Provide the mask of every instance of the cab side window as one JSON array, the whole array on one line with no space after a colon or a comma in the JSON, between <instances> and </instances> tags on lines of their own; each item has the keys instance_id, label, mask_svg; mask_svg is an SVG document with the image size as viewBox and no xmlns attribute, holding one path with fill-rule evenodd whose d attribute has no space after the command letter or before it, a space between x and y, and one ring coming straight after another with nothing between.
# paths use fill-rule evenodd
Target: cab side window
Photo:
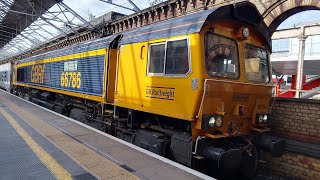
<instances>
[{"instance_id":1,"label":"cab side window","mask_svg":"<svg viewBox=\"0 0 320 180\"><path fill-rule=\"evenodd\" d=\"M169 76L177 76L181 75L182 76L186 75L189 71L190 67L189 60L188 39L179 39L181 40L166 41L168 42L152 44L149 47L149 52L148 71L147 69L148 75Z\"/></svg>"},{"instance_id":2,"label":"cab side window","mask_svg":"<svg viewBox=\"0 0 320 180\"><path fill-rule=\"evenodd\" d=\"M167 42L167 48L166 67L166 74L186 74L189 70L188 50L187 41L185 38L184 40L172 41Z\"/></svg>"},{"instance_id":3,"label":"cab side window","mask_svg":"<svg viewBox=\"0 0 320 180\"><path fill-rule=\"evenodd\" d=\"M162 44L154 44L150 45L149 65L149 72L147 73L159 74L163 74L164 72L164 65L165 47L165 43L160 43Z\"/></svg>"}]
</instances>

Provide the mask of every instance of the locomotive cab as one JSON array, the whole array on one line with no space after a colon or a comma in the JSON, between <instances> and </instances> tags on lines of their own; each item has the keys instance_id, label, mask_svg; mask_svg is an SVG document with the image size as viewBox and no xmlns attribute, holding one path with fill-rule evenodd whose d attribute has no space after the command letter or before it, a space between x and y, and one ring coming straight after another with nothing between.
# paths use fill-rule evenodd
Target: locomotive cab
<instances>
[{"instance_id":1,"label":"locomotive cab","mask_svg":"<svg viewBox=\"0 0 320 180\"><path fill-rule=\"evenodd\" d=\"M257 34L252 33L243 39L237 38L234 32L241 30L250 32L248 26L243 27L243 23L227 22L224 21L222 24L216 23L204 29L202 34L204 42L204 69L203 73L204 85L204 91L202 99L201 112L202 116L200 121L197 122L196 127L199 129L212 129L234 135L241 135L248 134L250 130L259 131L267 130L267 126L269 118L269 102L272 95L273 85L269 82L271 78L269 55L264 41L258 38ZM231 119L237 120L230 125ZM215 30L206 31L207 28ZM236 26L231 24L238 24Z\"/></svg>"},{"instance_id":2,"label":"locomotive cab","mask_svg":"<svg viewBox=\"0 0 320 180\"><path fill-rule=\"evenodd\" d=\"M274 139L264 135L269 131L270 115L270 104L272 95L273 87L271 83L271 66L269 55L271 48L270 41L264 34L267 30L262 20L252 19L248 18L260 16L257 10L248 4L244 5L240 5L240 7L235 6L233 10L236 15L238 9L247 9L251 16L243 17L235 17L232 19L215 20L207 22L200 32L200 38L203 54L203 60L200 65L202 74L203 90L197 121L193 123L193 127L192 136L195 141L194 154L202 156L209 162L206 162L220 171L216 171L209 167L206 172L215 176L231 178L234 175L224 176L233 169L239 171L245 177L251 177L257 166L257 148L264 150L271 151L275 156L279 156L283 153L284 147L284 140L280 139Z\"/></svg>"},{"instance_id":3,"label":"locomotive cab","mask_svg":"<svg viewBox=\"0 0 320 180\"><path fill-rule=\"evenodd\" d=\"M283 151L283 140L275 140L267 141L263 135L269 130L268 125L270 121L269 108L273 87L270 82L271 76L271 68L269 58L269 53L271 48L269 32L258 11L252 4L246 2L208 10L164 22L125 33L120 43L115 101L116 106L129 108L130 123L135 119L133 113L137 116L136 124L144 129L156 131L167 135L172 155L177 162L203 170L210 175L221 177L224 172L233 170L240 171L246 177L252 176L257 166L257 146L279 154ZM147 140L151 144L158 139L151 132L138 130L137 135L138 139L128 138L139 146ZM147 121L141 121L141 115L135 111L151 113L144 117ZM119 137L124 137L128 132L118 128ZM166 154L164 149L153 150L157 153ZM147 149L152 149L152 147L143 145ZM146 136L142 141L141 136ZM197 168L198 164L202 168ZM151 136L155 137L152 141Z\"/></svg>"},{"instance_id":4,"label":"locomotive cab","mask_svg":"<svg viewBox=\"0 0 320 180\"><path fill-rule=\"evenodd\" d=\"M283 140L277 140L267 141L262 135L269 130L269 105L272 95L273 86L270 82L271 76L271 68L269 59L270 45L270 38L268 30L256 8L248 2L208 10L142 28L124 34L123 38L120 43L115 105L134 110L151 113L144 118L148 122L143 122L137 119L136 123L146 129L150 129L169 135L170 149L173 153L174 158L180 163L197 168L198 164L209 174L217 176L225 171L242 169L241 172L247 177L253 174L257 165L257 146L279 154L283 151ZM130 124L136 111L129 110ZM119 129L119 137L125 136L125 131ZM130 141L137 141L138 146L143 143L139 140L130 138ZM165 152L165 148L154 152ZM150 145L157 139L149 141ZM153 149L148 145L145 149ZM144 130L142 134L149 134ZM137 137L141 137L139 131Z\"/></svg>"}]
</instances>

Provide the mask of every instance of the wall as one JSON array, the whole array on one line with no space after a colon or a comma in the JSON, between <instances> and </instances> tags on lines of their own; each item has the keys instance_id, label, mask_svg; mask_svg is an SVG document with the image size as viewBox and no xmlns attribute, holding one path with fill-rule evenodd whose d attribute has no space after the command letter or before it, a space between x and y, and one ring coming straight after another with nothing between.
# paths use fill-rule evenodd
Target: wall
<instances>
[{"instance_id":1,"label":"wall","mask_svg":"<svg viewBox=\"0 0 320 180\"><path fill-rule=\"evenodd\" d=\"M262 164L265 167L272 170L273 173L278 174L281 176L285 176L287 178L294 179L319 180L320 178L320 159L310 157L306 156L300 154L287 152L282 157L278 158L273 158L270 153L263 153L261 157L262 159L266 161L266 162Z\"/></svg>"},{"instance_id":2,"label":"wall","mask_svg":"<svg viewBox=\"0 0 320 180\"><path fill-rule=\"evenodd\" d=\"M274 103L271 117L272 119L272 135L279 136L288 139L293 142L298 142L295 144L303 144L303 148L290 145L295 149L297 149L295 153L287 151L281 158L274 158L268 153L263 152L261 158L266 161L262 165L281 175L294 179L320 179L320 161L319 157L320 153L319 149L320 147L320 101L312 100L277 98ZM313 152L308 154L307 152Z\"/></svg>"},{"instance_id":3,"label":"wall","mask_svg":"<svg viewBox=\"0 0 320 180\"><path fill-rule=\"evenodd\" d=\"M302 141L316 144L320 144L320 101L314 100L292 99L278 98L274 103L271 116L272 122L272 126L271 126L273 134L278 136L294 140Z\"/></svg>"}]
</instances>

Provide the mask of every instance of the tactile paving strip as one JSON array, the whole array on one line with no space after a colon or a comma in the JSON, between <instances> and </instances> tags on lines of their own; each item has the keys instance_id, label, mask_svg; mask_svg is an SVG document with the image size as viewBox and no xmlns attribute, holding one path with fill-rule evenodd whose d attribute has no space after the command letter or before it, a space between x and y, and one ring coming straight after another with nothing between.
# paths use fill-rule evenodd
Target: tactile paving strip
<instances>
[{"instance_id":1,"label":"tactile paving strip","mask_svg":"<svg viewBox=\"0 0 320 180\"><path fill-rule=\"evenodd\" d=\"M10 109L14 109L16 114L18 115L31 126L33 127L41 134L58 147L75 161L81 165L87 170L100 179L140 179L134 175L110 161L98 154L93 151L87 147L80 143L67 136L60 131L38 118L37 116L28 112L4 98L0 98L1 102L4 102Z\"/></svg>"},{"instance_id":2,"label":"tactile paving strip","mask_svg":"<svg viewBox=\"0 0 320 180\"><path fill-rule=\"evenodd\" d=\"M0 179L43 179L45 176L45 179L55 179L55 178L41 161L37 157L29 147L23 140L20 136L5 118L1 113L0 116L0 175Z\"/></svg>"},{"instance_id":3,"label":"tactile paving strip","mask_svg":"<svg viewBox=\"0 0 320 180\"><path fill-rule=\"evenodd\" d=\"M45 151L51 156L62 166L69 172L72 177L72 179L79 180L83 179L88 180L94 180L98 179L96 178L81 167L68 156L44 137L37 132L23 120L17 115L5 106L0 102L0 108L2 108L11 115L14 119L43 149ZM5 143L7 143L3 145L10 147L9 148L16 150L20 148L18 147L12 147L10 142L4 142ZM35 173L36 174L42 174L40 169L34 169ZM10 166L10 163L6 163L5 166ZM3 138L4 137L10 134L4 134ZM23 153L22 155L24 155L28 157L29 156ZM19 140L23 142L22 138ZM10 125L8 126L4 126L6 127L10 127ZM21 155L18 152L17 155ZM33 170L33 169L27 168L31 170L29 171ZM12 132L14 133L12 134L18 134L16 133ZM34 177L30 178L33 179Z\"/></svg>"},{"instance_id":4,"label":"tactile paving strip","mask_svg":"<svg viewBox=\"0 0 320 180\"><path fill-rule=\"evenodd\" d=\"M70 173L67 171L54 159L45 151L43 149L23 128L17 123L17 121L2 108L0 108L0 112L11 125L20 136L23 140L29 147L37 156L41 161L54 175L57 179L70 180L72 179Z\"/></svg>"}]
</instances>

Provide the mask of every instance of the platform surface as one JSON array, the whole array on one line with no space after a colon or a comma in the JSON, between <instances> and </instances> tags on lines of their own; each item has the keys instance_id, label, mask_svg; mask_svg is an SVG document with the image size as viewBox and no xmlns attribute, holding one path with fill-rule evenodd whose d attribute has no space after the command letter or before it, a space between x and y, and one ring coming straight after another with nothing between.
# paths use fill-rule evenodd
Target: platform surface
<instances>
[{"instance_id":1,"label":"platform surface","mask_svg":"<svg viewBox=\"0 0 320 180\"><path fill-rule=\"evenodd\" d=\"M186 180L191 179L213 179L209 177L191 169L171 161L99 131L93 128L71 119L45 109L12 95L0 90L0 175L0 179L108 179L182 179Z\"/></svg>"}]
</instances>

